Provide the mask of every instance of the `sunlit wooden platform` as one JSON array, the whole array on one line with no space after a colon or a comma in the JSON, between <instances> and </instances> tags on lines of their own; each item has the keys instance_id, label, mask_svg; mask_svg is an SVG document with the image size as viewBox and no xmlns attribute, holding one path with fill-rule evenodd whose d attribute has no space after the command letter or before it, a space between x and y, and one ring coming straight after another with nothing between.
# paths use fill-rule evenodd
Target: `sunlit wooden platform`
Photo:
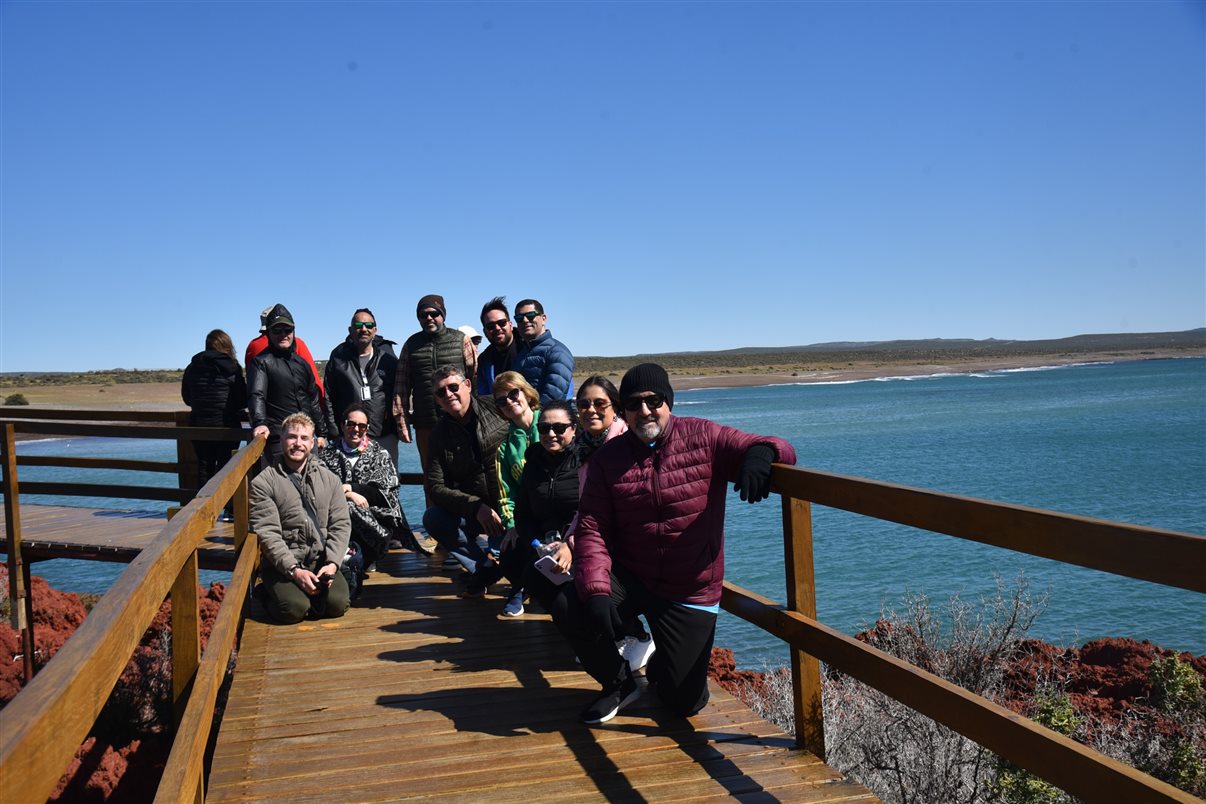
<instances>
[{"instance_id":1,"label":"sunlit wooden platform","mask_svg":"<svg viewBox=\"0 0 1206 804\"><path fill-rule=\"evenodd\" d=\"M290 800L360 801L434 798L499 802L547 800L676 801L734 798L755 801L878 801L867 790L848 781L717 687L707 710L688 720L672 716L649 694L607 725L581 726L575 717L598 687L578 666L546 615L501 618L501 597L465 601L455 596L451 576L441 572L439 560L397 550L381 562L362 596L344 618L286 626L268 624L256 603L247 622L207 784L209 801Z\"/></svg>"},{"instance_id":2,"label":"sunlit wooden platform","mask_svg":"<svg viewBox=\"0 0 1206 804\"><path fill-rule=\"evenodd\" d=\"M167 521L165 514L142 512L21 503L20 510L22 554L27 562L57 558L75 558L129 563L162 530ZM233 566L233 524L216 522L198 550L200 566L205 569L228 570ZM7 550L7 536L0 530L0 550ZM0 507L0 524L6 519Z\"/></svg>"}]
</instances>

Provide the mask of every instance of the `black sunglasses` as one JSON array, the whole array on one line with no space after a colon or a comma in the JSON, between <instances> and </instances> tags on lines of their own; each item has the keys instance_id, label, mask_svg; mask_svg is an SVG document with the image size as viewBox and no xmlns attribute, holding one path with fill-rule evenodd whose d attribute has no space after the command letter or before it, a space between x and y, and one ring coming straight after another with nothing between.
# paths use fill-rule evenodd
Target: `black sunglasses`
<instances>
[{"instance_id":1,"label":"black sunglasses","mask_svg":"<svg viewBox=\"0 0 1206 804\"><path fill-rule=\"evenodd\" d=\"M345 428L358 430L359 431L367 431L368 427L368 423L362 423L349 420L345 420L343 424Z\"/></svg>"},{"instance_id":2,"label":"black sunglasses","mask_svg":"<svg viewBox=\"0 0 1206 804\"><path fill-rule=\"evenodd\" d=\"M559 436L563 434L574 425L570 423L555 423L537 422L537 428L538 432L543 435L552 432Z\"/></svg>"},{"instance_id":3,"label":"black sunglasses","mask_svg":"<svg viewBox=\"0 0 1206 804\"><path fill-rule=\"evenodd\" d=\"M629 412L636 412L640 410L642 405L646 405L651 412L659 409L666 403L666 398L663 394L657 393L653 393L647 396L637 397L631 397L625 400L623 404L625 410Z\"/></svg>"},{"instance_id":4,"label":"black sunglasses","mask_svg":"<svg viewBox=\"0 0 1206 804\"><path fill-rule=\"evenodd\" d=\"M583 411L588 410L593 406L595 410L600 412L605 410L611 406L609 399L598 398L591 400L586 398L577 400L576 405L578 409Z\"/></svg>"},{"instance_id":5,"label":"black sunglasses","mask_svg":"<svg viewBox=\"0 0 1206 804\"><path fill-rule=\"evenodd\" d=\"M375 321L370 321L366 322L352 322L351 327L355 329L369 329L376 328L376 324Z\"/></svg>"},{"instance_id":6,"label":"black sunglasses","mask_svg":"<svg viewBox=\"0 0 1206 804\"><path fill-rule=\"evenodd\" d=\"M488 331L505 328L508 324L508 320L504 318L504 319L484 323L483 328Z\"/></svg>"},{"instance_id":7,"label":"black sunglasses","mask_svg":"<svg viewBox=\"0 0 1206 804\"><path fill-rule=\"evenodd\" d=\"M425 318L430 318L432 319L441 317L443 314L437 310L423 310L418 313L418 317L422 319Z\"/></svg>"},{"instance_id":8,"label":"black sunglasses","mask_svg":"<svg viewBox=\"0 0 1206 804\"><path fill-rule=\"evenodd\" d=\"M460 383L450 383L437 389L436 393L450 396L458 394L461 387Z\"/></svg>"},{"instance_id":9,"label":"black sunglasses","mask_svg":"<svg viewBox=\"0 0 1206 804\"><path fill-rule=\"evenodd\" d=\"M525 320L529 322L534 321L535 318L542 314L534 310L533 310L521 313L516 313L515 317L517 321L521 320Z\"/></svg>"},{"instance_id":10,"label":"black sunglasses","mask_svg":"<svg viewBox=\"0 0 1206 804\"><path fill-rule=\"evenodd\" d=\"M501 396L495 396L494 399L496 404L500 407L508 402L518 402L523 393L520 388L514 388L507 392Z\"/></svg>"}]
</instances>

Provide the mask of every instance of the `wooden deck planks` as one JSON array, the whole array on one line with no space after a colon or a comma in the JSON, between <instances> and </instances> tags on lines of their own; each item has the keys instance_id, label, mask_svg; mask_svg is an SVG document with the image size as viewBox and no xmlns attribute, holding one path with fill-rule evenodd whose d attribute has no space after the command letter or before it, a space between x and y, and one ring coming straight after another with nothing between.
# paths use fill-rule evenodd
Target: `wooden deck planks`
<instances>
[{"instance_id":1,"label":"wooden deck planks","mask_svg":"<svg viewBox=\"0 0 1206 804\"><path fill-rule=\"evenodd\" d=\"M371 801L421 797L460 800L488 796L492 802L741 799L753 801L877 801L863 788L852 784L717 687L706 710L689 720L671 715L649 694L603 727L579 725L576 715L597 690L545 615L501 618L502 599L460 600L438 560L397 551L381 561L362 596L344 618L285 626L270 624L256 605L245 627L236 673L216 744L206 790L211 801L299 800L308 801Z\"/></svg>"},{"instance_id":2,"label":"wooden deck planks","mask_svg":"<svg viewBox=\"0 0 1206 804\"><path fill-rule=\"evenodd\" d=\"M77 558L129 563L168 524L165 515L148 512L84 508L23 503L20 508L22 554L29 562L57 558ZM233 566L233 524L218 522L203 540L199 551L200 567L207 569L230 570ZM7 549L7 538L3 533L4 514L0 509L0 551Z\"/></svg>"}]
</instances>

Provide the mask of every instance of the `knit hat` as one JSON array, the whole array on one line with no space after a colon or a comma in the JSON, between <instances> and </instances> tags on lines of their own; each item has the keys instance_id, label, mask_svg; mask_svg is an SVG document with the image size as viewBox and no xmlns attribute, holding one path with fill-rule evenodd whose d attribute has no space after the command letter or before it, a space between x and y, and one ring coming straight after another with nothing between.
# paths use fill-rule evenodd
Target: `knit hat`
<instances>
[{"instance_id":1,"label":"knit hat","mask_svg":"<svg viewBox=\"0 0 1206 804\"><path fill-rule=\"evenodd\" d=\"M440 312L441 316L446 317L446 309L444 300L442 296L435 294L429 294L422 297L419 301L416 310L416 314L426 308L435 308Z\"/></svg>"},{"instance_id":2,"label":"knit hat","mask_svg":"<svg viewBox=\"0 0 1206 804\"><path fill-rule=\"evenodd\" d=\"M286 324L291 327L295 327L295 323L289 310L282 304L275 304L268 313L265 319L265 329L271 329L274 325L281 324Z\"/></svg>"},{"instance_id":3,"label":"knit hat","mask_svg":"<svg viewBox=\"0 0 1206 804\"><path fill-rule=\"evenodd\" d=\"M663 395L669 408L673 408L674 394L666 370L660 365L653 363L643 363L629 369L622 379L619 391L620 399L625 400L634 395L646 392L654 392Z\"/></svg>"}]
</instances>

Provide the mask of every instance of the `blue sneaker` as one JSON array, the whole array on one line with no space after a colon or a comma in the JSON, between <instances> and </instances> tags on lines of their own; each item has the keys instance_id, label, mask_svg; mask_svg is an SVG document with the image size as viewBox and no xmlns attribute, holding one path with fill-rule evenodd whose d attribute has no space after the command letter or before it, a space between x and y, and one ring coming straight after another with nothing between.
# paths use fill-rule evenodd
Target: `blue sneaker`
<instances>
[{"instance_id":1,"label":"blue sneaker","mask_svg":"<svg viewBox=\"0 0 1206 804\"><path fill-rule=\"evenodd\" d=\"M524 595L522 588L513 588L506 601L503 611L503 616L512 617L522 616L524 613L523 599Z\"/></svg>"}]
</instances>

